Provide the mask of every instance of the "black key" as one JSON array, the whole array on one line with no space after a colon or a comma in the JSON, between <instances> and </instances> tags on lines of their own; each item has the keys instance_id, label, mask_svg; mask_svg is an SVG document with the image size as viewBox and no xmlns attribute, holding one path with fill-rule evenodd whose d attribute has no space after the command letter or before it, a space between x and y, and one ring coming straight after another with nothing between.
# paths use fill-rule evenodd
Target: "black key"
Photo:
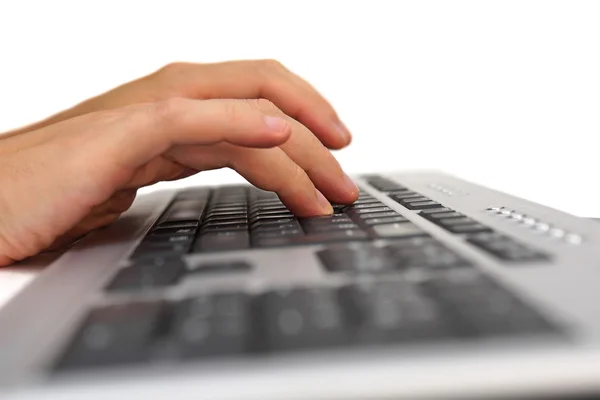
<instances>
[{"instance_id":1,"label":"black key","mask_svg":"<svg viewBox=\"0 0 600 400\"><path fill-rule=\"evenodd\" d=\"M250 246L250 237L248 231L224 231L220 232L201 234L194 244L192 252L228 251L248 249Z\"/></svg>"},{"instance_id":2,"label":"black key","mask_svg":"<svg viewBox=\"0 0 600 400\"><path fill-rule=\"evenodd\" d=\"M422 201L408 202L402 203L402 205L411 210L432 209L436 209L442 207L442 205L441 204L434 201L429 200L427 201Z\"/></svg>"},{"instance_id":3,"label":"black key","mask_svg":"<svg viewBox=\"0 0 600 400\"><path fill-rule=\"evenodd\" d=\"M119 291L144 290L167 286L175 284L180 278L185 270L185 265L181 259L166 259L158 258L139 261L128 267L121 269L106 288L107 291Z\"/></svg>"},{"instance_id":4,"label":"black key","mask_svg":"<svg viewBox=\"0 0 600 400\"><path fill-rule=\"evenodd\" d=\"M265 214L257 214L253 215L250 219L250 222L253 223L261 221L267 221L267 222L275 220L284 219L296 219L296 217L290 212L285 211L287 212L281 212Z\"/></svg>"},{"instance_id":5,"label":"black key","mask_svg":"<svg viewBox=\"0 0 600 400\"><path fill-rule=\"evenodd\" d=\"M404 193L399 193L391 195L390 196L393 200L398 202L399 201L404 200L415 199L424 198L421 194L413 192L402 192Z\"/></svg>"},{"instance_id":6,"label":"black key","mask_svg":"<svg viewBox=\"0 0 600 400\"><path fill-rule=\"evenodd\" d=\"M411 342L435 338L455 336L446 322L441 311L436 304L425 296L416 285L407 281L385 281L376 283L372 281L366 281L361 283L344 287L340 291L340 302L345 305L346 317L349 322L350 328L358 341L369 344Z\"/></svg>"},{"instance_id":7,"label":"black key","mask_svg":"<svg viewBox=\"0 0 600 400\"><path fill-rule=\"evenodd\" d=\"M370 228L370 232L372 233L374 237L383 238L405 237L422 236L426 236L429 234L416 225L410 222L404 222L400 223L396 223L376 225Z\"/></svg>"},{"instance_id":8,"label":"black key","mask_svg":"<svg viewBox=\"0 0 600 400\"><path fill-rule=\"evenodd\" d=\"M252 266L248 262L242 261L237 261L219 261L204 263L197 264L192 266L188 268L188 272L196 274L211 273L219 273L242 272L246 272L251 270Z\"/></svg>"},{"instance_id":9,"label":"black key","mask_svg":"<svg viewBox=\"0 0 600 400\"><path fill-rule=\"evenodd\" d=\"M197 230L197 226L180 226L182 227L164 228L156 228L151 231L149 236L161 236L182 235L180 234L189 235L194 235Z\"/></svg>"},{"instance_id":10,"label":"black key","mask_svg":"<svg viewBox=\"0 0 600 400\"><path fill-rule=\"evenodd\" d=\"M248 208L245 204L243 205L236 205L238 206L230 205L221 205L213 207L209 207L207 214L216 213L235 213L246 212Z\"/></svg>"},{"instance_id":11,"label":"black key","mask_svg":"<svg viewBox=\"0 0 600 400\"><path fill-rule=\"evenodd\" d=\"M279 218L281 217L273 218L267 218L269 217L253 222L250 226L252 230L258 229L265 226L271 227L275 225L289 224L293 224L298 221L295 217L291 217Z\"/></svg>"},{"instance_id":12,"label":"black key","mask_svg":"<svg viewBox=\"0 0 600 400\"><path fill-rule=\"evenodd\" d=\"M453 233L462 234L476 233L483 232L491 232L492 229L482 224L478 223L473 223L475 224L464 225L448 226L444 227L449 231Z\"/></svg>"},{"instance_id":13,"label":"black key","mask_svg":"<svg viewBox=\"0 0 600 400\"><path fill-rule=\"evenodd\" d=\"M366 204L381 203L381 201L380 200L370 196L362 196L364 197L360 197L352 204L355 205L362 204Z\"/></svg>"},{"instance_id":14,"label":"black key","mask_svg":"<svg viewBox=\"0 0 600 400\"><path fill-rule=\"evenodd\" d=\"M550 259L548 255L519 243L508 237L496 234L497 235L477 235L467 239L469 242L500 259L511 262L520 262L543 261Z\"/></svg>"},{"instance_id":15,"label":"black key","mask_svg":"<svg viewBox=\"0 0 600 400\"><path fill-rule=\"evenodd\" d=\"M150 355L149 346L152 334L162 310L162 304L157 302L147 302L143 303L131 303L120 305L114 305L93 310L85 320L58 364L58 369L78 369L82 368L133 363L147 360Z\"/></svg>"},{"instance_id":16,"label":"black key","mask_svg":"<svg viewBox=\"0 0 600 400\"><path fill-rule=\"evenodd\" d=\"M252 229L251 233L253 234L261 232L266 232L286 230L302 229L300 223L297 221L292 221L288 222L268 222L259 224Z\"/></svg>"},{"instance_id":17,"label":"black key","mask_svg":"<svg viewBox=\"0 0 600 400\"><path fill-rule=\"evenodd\" d=\"M433 270L443 270L451 268L459 268L472 267L472 264L440 243L430 238L416 238L390 244L384 248L388 255L394 262L395 267L404 270L410 269Z\"/></svg>"},{"instance_id":18,"label":"black key","mask_svg":"<svg viewBox=\"0 0 600 400\"><path fill-rule=\"evenodd\" d=\"M247 220L247 214L243 213L238 213L234 214L217 214L204 218L203 223L216 222L222 222L236 220Z\"/></svg>"},{"instance_id":19,"label":"black key","mask_svg":"<svg viewBox=\"0 0 600 400\"><path fill-rule=\"evenodd\" d=\"M262 216L275 215L288 216L293 216L293 214L286 209L282 209L278 210L257 210L250 213L250 218Z\"/></svg>"},{"instance_id":20,"label":"black key","mask_svg":"<svg viewBox=\"0 0 600 400\"><path fill-rule=\"evenodd\" d=\"M279 350L314 349L341 345L346 343L349 332L344 323L342 311L334 288L312 288L310 289L299 289L288 291L275 291L267 293L257 300L264 319L262 336L264 340L263 345L267 350Z\"/></svg>"},{"instance_id":21,"label":"black key","mask_svg":"<svg viewBox=\"0 0 600 400\"><path fill-rule=\"evenodd\" d=\"M394 262L388 258L388 253L384 250L369 244L347 245L338 244L329 246L325 249L318 252L317 254L323 265L328 271L333 272L362 273L384 273L394 271L395 267Z\"/></svg>"},{"instance_id":22,"label":"black key","mask_svg":"<svg viewBox=\"0 0 600 400\"><path fill-rule=\"evenodd\" d=\"M201 228L201 234L206 234L214 232L225 231L247 231L249 226L245 221L244 223L229 224L215 225L205 226Z\"/></svg>"},{"instance_id":23,"label":"black key","mask_svg":"<svg viewBox=\"0 0 600 400\"><path fill-rule=\"evenodd\" d=\"M451 273L442 278L430 280L423 284L424 290L437 301L454 320L460 323L461 329L465 334L479 336L514 335L537 333L550 333L555 330L545 318L506 290L488 278L472 270L467 273Z\"/></svg>"},{"instance_id":24,"label":"black key","mask_svg":"<svg viewBox=\"0 0 600 400\"><path fill-rule=\"evenodd\" d=\"M378 178L367 179L368 184L380 191L387 191L403 189L405 187L397 183L390 179L380 177L376 177Z\"/></svg>"},{"instance_id":25,"label":"black key","mask_svg":"<svg viewBox=\"0 0 600 400\"><path fill-rule=\"evenodd\" d=\"M430 215L436 215L439 213L451 212L455 211L450 208L441 206L440 208L434 209L424 209L420 211L419 210L419 214L426 218Z\"/></svg>"},{"instance_id":26,"label":"black key","mask_svg":"<svg viewBox=\"0 0 600 400\"><path fill-rule=\"evenodd\" d=\"M307 234L320 233L339 230L343 230L360 229L358 225L350 221L351 222L345 223L339 223L321 224L305 225L305 229Z\"/></svg>"},{"instance_id":27,"label":"black key","mask_svg":"<svg viewBox=\"0 0 600 400\"><path fill-rule=\"evenodd\" d=\"M465 217L464 214L463 214L456 212L451 211L449 212L439 212L427 214L423 215L427 218L433 219L436 220L448 218L460 218Z\"/></svg>"},{"instance_id":28,"label":"black key","mask_svg":"<svg viewBox=\"0 0 600 400\"><path fill-rule=\"evenodd\" d=\"M355 203L347 207L346 211L353 210L364 209L368 209L382 207L387 207L383 202L377 201L378 202L362 203L355 204L357 203Z\"/></svg>"},{"instance_id":29,"label":"black key","mask_svg":"<svg viewBox=\"0 0 600 400\"><path fill-rule=\"evenodd\" d=\"M436 218L436 222L440 225L447 227L459 225L471 225L478 222L471 218L462 216L464 217L452 218Z\"/></svg>"},{"instance_id":30,"label":"black key","mask_svg":"<svg viewBox=\"0 0 600 400\"><path fill-rule=\"evenodd\" d=\"M307 235L299 237L262 238L258 237L253 239L253 245L259 247L297 246L341 241L359 241L368 240L368 236L366 232L359 230L344 230L342 231L333 231L324 233Z\"/></svg>"},{"instance_id":31,"label":"black key","mask_svg":"<svg viewBox=\"0 0 600 400\"><path fill-rule=\"evenodd\" d=\"M220 226L218 227L234 226L242 224L243 225L247 225L247 219L243 218L244 219L237 218L239 219L223 220L214 220L208 221L202 225L202 229L208 228L211 227Z\"/></svg>"},{"instance_id":32,"label":"black key","mask_svg":"<svg viewBox=\"0 0 600 400\"><path fill-rule=\"evenodd\" d=\"M406 222L409 220L408 219L402 216L397 216L395 217L376 218L372 218L364 219L363 222L367 225L378 225L382 224L399 223Z\"/></svg>"},{"instance_id":33,"label":"black key","mask_svg":"<svg viewBox=\"0 0 600 400\"><path fill-rule=\"evenodd\" d=\"M358 217L363 220L372 219L372 218L376 218L397 217L402 215L397 212L392 210L393 211L374 212L359 214Z\"/></svg>"},{"instance_id":34,"label":"black key","mask_svg":"<svg viewBox=\"0 0 600 400\"><path fill-rule=\"evenodd\" d=\"M363 208L358 208L351 207L344 211L348 214L353 216L355 215L359 215L369 213L377 213L384 212L393 211L393 209L389 207L384 205L384 206L375 207Z\"/></svg>"},{"instance_id":35,"label":"black key","mask_svg":"<svg viewBox=\"0 0 600 400\"><path fill-rule=\"evenodd\" d=\"M182 234L160 235L149 235L145 237L141 245L152 244L163 244L165 245L181 243L187 243L192 241L194 237L194 233L190 234Z\"/></svg>"},{"instance_id":36,"label":"black key","mask_svg":"<svg viewBox=\"0 0 600 400\"><path fill-rule=\"evenodd\" d=\"M204 357L233 355L249 351L252 318L250 312L248 296L241 293L206 295L183 301L175 306L175 313L171 335L171 339L175 344L180 356L185 359Z\"/></svg>"},{"instance_id":37,"label":"black key","mask_svg":"<svg viewBox=\"0 0 600 400\"><path fill-rule=\"evenodd\" d=\"M368 240L368 234L361 230L357 230L354 229L350 230L341 230L331 231L323 233L318 233L307 235L299 240L301 240L307 243L322 243L342 241L353 241Z\"/></svg>"},{"instance_id":38,"label":"black key","mask_svg":"<svg viewBox=\"0 0 600 400\"><path fill-rule=\"evenodd\" d=\"M267 230L259 231L251 233L252 238L268 238L289 237L293 237L304 236L304 232L300 229L296 228L297 229L287 229Z\"/></svg>"},{"instance_id":39,"label":"black key","mask_svg":"<svg viewBox=\"0 0 600 400\"><path fill-rule=\"evenodd\" d=\"M312 217L299 219L303 226L314 225L343 224L353 222L348 215L341 213L334 214L325 216Z\"/></svg>"},{"instance_id":40,"label":"black key","mask_svg":"<svg viewBox=\"0 0 600 400\"><path fill-rule=\"evenodd\" d=\"M180 228L197 228L200 224L198 220L189 220L187 221L174 221L162 222L156 225L157 226L153 229L160 229L167 228L171 229Z\"/></svg>"}]
</instances>

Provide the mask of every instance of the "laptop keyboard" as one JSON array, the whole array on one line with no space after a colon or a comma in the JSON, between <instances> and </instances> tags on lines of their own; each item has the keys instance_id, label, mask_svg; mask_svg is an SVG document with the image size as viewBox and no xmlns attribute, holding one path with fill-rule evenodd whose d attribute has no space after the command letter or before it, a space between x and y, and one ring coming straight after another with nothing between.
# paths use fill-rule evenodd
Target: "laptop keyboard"
<instances>
[{"instance_id":1,"label":"laptop keyboard","mask_svg":"<svg viewBox=\"0 0 600 400\"><path fill-rule=\"evenodd\" d=\"M393 209L363 190L354 205L334 205L334 215L324 217L298 218L291 214L273 193L246 186L181 191L130 256L129 263L116 274L106 287L107 295L117 292L140 293L148 290L157 291L176 285L190 275L212 272L249 271L254 265L240 260L210 262L194 269L188 268L182 256L188 254L315 245L315 256L325 272L333 277L344 277L312 287L267 288L259 293L233 292L204 293L180 300L133 300L96 308L89 312L58 361L58 370L134 363L266 354L304 350L409 344L432 341L538 334L558 335L558 328L464 257ZM516 264L541 262L549 259L549 255L527 246L437 202L383 177L369 175L367 182L413 213L462 238L473 247L502 262Z\"/></svg>"}]
</instances>

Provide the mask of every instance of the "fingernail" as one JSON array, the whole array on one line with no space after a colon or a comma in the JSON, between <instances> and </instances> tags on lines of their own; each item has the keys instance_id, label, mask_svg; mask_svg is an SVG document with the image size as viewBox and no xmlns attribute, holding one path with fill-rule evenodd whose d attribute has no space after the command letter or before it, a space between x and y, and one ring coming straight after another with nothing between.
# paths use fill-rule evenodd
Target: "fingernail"
<instances>
[{"instance_id":1,"label":"fingernail","mask_svg":"<svg viewBox=\"0 0 600 400\"><path fill-rule=\"evenodd\" d=\"M344 174L344 183L348 190L355 194L359 192L359 190L357 186L351 178L346 174Z\"/></svg>"},{"instance_id":2,"label":"fingernail","mask_svg":"<svg viewBox=\"0 0 600 400\"><path fill-rule=\"evenodd\" d=\"M319 190L316 190L316 197L319 204L326 213L331 214L333 211L331 204Z\"/></svg>"},{"instance_id":3,"label":"fingernail","mask_svg":"<svg viewBox=\"0 0 600 400\"><path fill-rule=\"evenodd\" d=\"M335 123L335 128L336 130L345 142L348 143L350 142L352 137L347 127L340 121L339 121Z\"/></svg>"},{"instance_id":4,"label":"fingernail","mask_svg":"<svg viewBox=\"0 0 600 400\"><path fill-rule=\"evenodd\" d=\"M264 121L267 126L271 131L276 132L281 132L286 130L288 126L287 122L284 119L277 117L267 115L265 116L264 117Z\"/></svg>"}]
</instances>

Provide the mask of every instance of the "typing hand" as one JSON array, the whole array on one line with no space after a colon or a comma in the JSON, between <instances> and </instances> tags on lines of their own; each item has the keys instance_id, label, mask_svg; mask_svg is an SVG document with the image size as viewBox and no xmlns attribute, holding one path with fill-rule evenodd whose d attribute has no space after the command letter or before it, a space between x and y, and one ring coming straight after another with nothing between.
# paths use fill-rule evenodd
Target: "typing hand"
<instances>
[{"instance_id":1,"label":"typing hand","mask_svg":"<svg viewBox=\"0 0 600 400\"><path fill-rule=\"evenodd\" d=\"M154 102L172 97L181 97L193 99L266 99L273 103L277 109L268 102L263 103L269 112L277 112L294 125L299 125L296 121L304 125L329 149L341 149L351 142L351 135L339 118L331 105L309 84L274 60L259 60L257 61L241 61L207 64L176 63L170 64L149 75L118 87L106 93L91 99L41 122L12 133L15 135L88 113L116 108L138 103Z\"/></svg>"},{"instance_id":2,"label":"typing hand","mask_svg":"<svg viewBox=\"0 0 600 400\"><path fill-rule=\"evenodd\" d=\"M132 204L137 188L159 181L177 179L200 171L230 166L253 184L263 189L277 192L284 203L296 214L306 216L333 212L322 192L331 201L345 203L353 202L358 196L358 189L345 175L333 156L307 128L285 116L275 105L266 100L196 100L173 98L166 100L89 113L22 134L0 140L0 211L0 266L37 254L44 249L69 242L96 228L110 224ZM326 129L325 120L305 108L295 110L322 129L322 136L333 142L333 129Z\"/></svg>"}]
</instances>

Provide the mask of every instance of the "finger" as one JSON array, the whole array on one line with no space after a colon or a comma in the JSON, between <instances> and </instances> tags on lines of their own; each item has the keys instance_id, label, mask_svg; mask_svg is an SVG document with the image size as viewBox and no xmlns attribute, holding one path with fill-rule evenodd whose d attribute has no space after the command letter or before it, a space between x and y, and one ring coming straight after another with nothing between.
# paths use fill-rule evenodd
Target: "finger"
<instances>
[{"instance_id":1,"label":"finger","mask_svg":"<svg viewBox=\"0 0 600 400\"><path fill-rule=\"evenodd\" d=\"M296 216L311 216L329 214L333 212L330 202L319 192L303 169L295 163L279 148L267 149L232 149L230 166L252 184L264 190L276 192L281 200Z\"/></svg>"},{"instance_id":2,"label":"finger","mask_svg":"<svg viewBox=\"0 0 600 400\"><path fill-rule=\"evenodd\" d=\"M252 184L264 190L276 192L284 204L295 214L301 216L308 216L329 214L333 211L330 204L316 188L304 171L287 156L280 148L264 149L250 149L224 144L211 149L199 147L195 148L179 147L169 152L169 157L173 157L182 163L202 170L229 166L235 170Z\"/></svg>"},{"instance_id":3,"label":"finger","mask_svg":"<svg viewBox=\"0 0 600 400\"><path fill-rule=\"evenodd\" d=\"M101 135L99 139L101 149L93 149L97 154L115 159L119 167L129 169L138 168L176 145L208 145L224 142L246 147L273 147L285 142L289 137L291 130L289 123L278 117L268 115L249 105L248 101L238 100L193 100L176 98L148 105L123 108L125 122L118 118L112 121L113 125L106 128L110 131L108 135Z\"/></svg>"},{"instance_id":4,"label":"finger","mask_svg":"<svg viewBox=\"0 0 600 400\"><path fill-rule=\"evenodd\" d=\"M351 140L351 134L339 118L336 112L329 102L308 83L276 61L269 60L245 61L208 64L175 63L164 68L157 74L165 85L171 88L175 80L185 95L195 98L265 98L276 104L283 112L304 124L329 148L338 149L348 145Z\"/></svg>"},{"instance_id":5,"label":"finger","mask_svg":"<svg viewBox=\"0 0 600 400\"><path fill-rule=\"evenodd\" d=\"M287 118L292 128L292 133L287 141L279 147L285 151L289 157L293 161L303 169L316 187L329 199L333 202L347 204L354 202L358 196L358 189L351 179L344 172L332 153L302 124L283 114L282 118ZM260 99L252 103L257 107L268 113L282 113L274 104L268 101Z\"/></svg>"}]
</instances>

